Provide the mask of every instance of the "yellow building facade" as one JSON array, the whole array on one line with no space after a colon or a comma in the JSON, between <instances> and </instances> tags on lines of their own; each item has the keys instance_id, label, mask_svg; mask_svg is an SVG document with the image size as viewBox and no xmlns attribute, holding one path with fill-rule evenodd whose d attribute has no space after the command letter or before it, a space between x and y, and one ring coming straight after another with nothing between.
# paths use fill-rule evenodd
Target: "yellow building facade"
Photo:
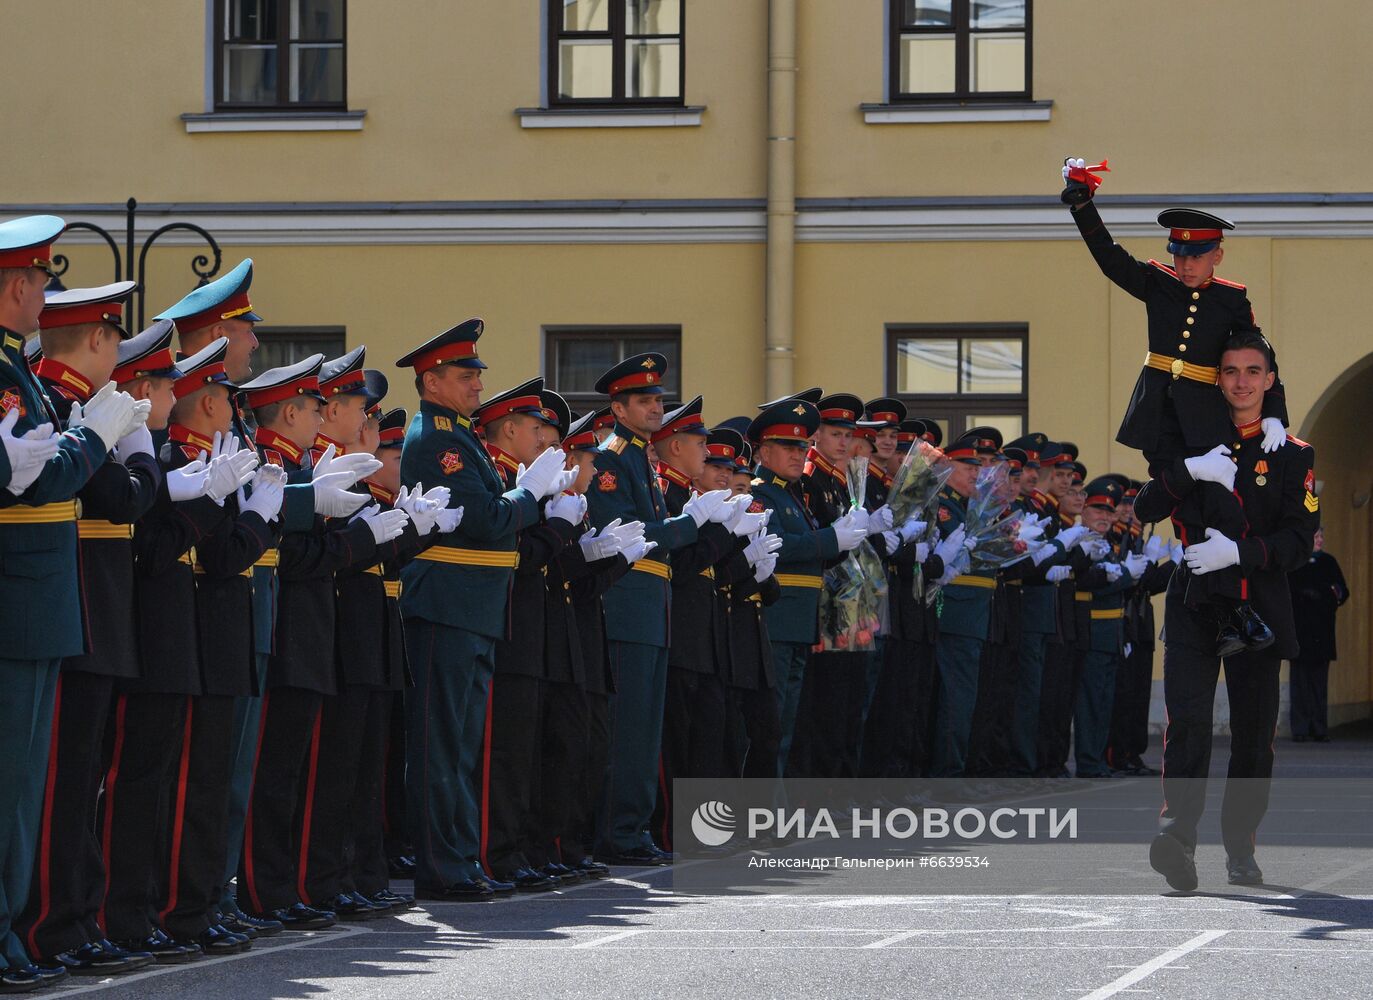
<instances>
[{"instance_id":1,"label":"yellow building facade","mask_svg":"<svg viewBox=\"0 0 1373 1000\"><path fill-rule=\"evenodd\" d=\"M1372 701L1369 497L1373 490L1373 343L1364 329L1365 276L1373 262L1373 130L1360 91L1373 8L1345 0L1310 9L1274 0L1205 5L1169 0L1147 5L1061 0L552 0L54 0L7 11L3 133L9 149L0 215L46 210L108 228L122 246L125 198L139 199L136 240L177 219L204 225L222 245L225 267L252 255L265 344L366 343L376 368L465 317L483 316L490 392L543 372L558 387L559 366L664 337L676 347L684 393L704 392L710 420L746 411L768 395L815 384L870 396L897 391L959 424L980 417L1078 442L1089 469L1141 473L1140 458L1112 441L1145 350L1144 310L1098 274L1057 195L1065 154L1112 161L1099 202L1111 231L1140 258L1166 254L1158 209L1190 203L1236 220L1221 275L1247 283L1259 321L1277 345L1295 433L1316 445L1327 535L1355 596L1340 618L1341 658L1331 677L1332 722L1367 714ZM168 232L147 255L147 316L190 289L196 237ZM67 236L68 286L112 280L111 253L91 232ZM399 378L392 399L413 406L409 380Z\"/></svg>"}]
</instances>

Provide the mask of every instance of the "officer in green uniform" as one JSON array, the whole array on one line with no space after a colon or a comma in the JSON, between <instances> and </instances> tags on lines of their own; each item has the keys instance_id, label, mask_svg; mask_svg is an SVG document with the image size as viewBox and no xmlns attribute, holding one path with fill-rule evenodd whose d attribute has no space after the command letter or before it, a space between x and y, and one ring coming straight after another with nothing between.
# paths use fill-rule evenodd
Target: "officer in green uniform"
<instances>
[{"instance_id":1,"label":"officer in green uniform","mask_svg":"<svg viewBox=\"0 0 1373 1000\"><path fill-rule=\"evenodd\" d=\"M0 669L0 813L0 989L28 990L65 975L65 969L46 973L33 966L11 924L28 898L60 660L83 653L83 631L77 579L76 493L102 464L117 441L138 427L149 411L112 387L98 391L66 434L54 439L60 421L24 357L24 338L37 329L44 302L43 288L51 272L51 247L66 225L55 216L35 216L0 224L0 433L4 443L0 465L0 600L6 646Z\"/></svg>"},{"instance_id":2,"label":"officer in green uniform","mask_svg":"<svg viewBox=\"0 0 1373 1000\"><path fill-rule=\"evenodd\" d=\"M496 641L504 636L507 596L516 559L517 532L540 520L539 499L560 493L573 478L564 474L562 452L549 448L518 478L516 487L507 491L473 426L472 417L480 404L483 364L475 346L484 329L481 319L471 319L440 334L399 360L396 367L413 367L421 401L407 431L401 462L402 483L407 487L444 485L450 489L449 506L465 508L461 526L418 555L402 569L401 609L405 624L407 654L417 686L407 699L407 795L417 856L416 896L445 900L489 900L494 893L479 863L478 767Z\"/></svg>"},{"instance_id":3,"label":"officer in green uniform","mask_svg":"<svg viewBox=\"0 0 1373 1000\"><path fill-rule=\"evenodd\" d=\"M779 773L784 775L794 736L806 667L812 646L818 640L819 600L824 562L856 547L867 533L849 514L822 529L805 505L800 485L806 461L807 444L820 425L820 413L815 403L798 395L766 404L750 424L748 436L755 443L756 475L752 485L753 498L772 513L767 532L782 539L773 576L781 590L781 597L764 610L779 701L782 733L779 748Z\"/></svg>"},{"instance_id":4,"label":"officer in green uniform","mask_svg":"<svg viewBox=\"0 0 1373 1000\"><path fill-rule=\"evenodd\" d=\"M648 353L628 358L601 375L595 389L610 397L615 423L613 433L601 443L595 462L596 474L587 493L590 522L599 531L614 521L643 521L646 540L658 543L655 553L640 560L604 594L606 632L614 680L612 744L605 810L601 823L598 859L608 864L659 865L670 863L672 857L653 842L650 826L657 796L658 762L665 708L671 588L670 551L697 542L699 528L711 520L719 521L734 511L726 505L728 490L715 491L687 500L681 514L672 517L646 453L649 438L663 425L662 382L668 363L662 354Z\"/></svg>"}]
</instances>

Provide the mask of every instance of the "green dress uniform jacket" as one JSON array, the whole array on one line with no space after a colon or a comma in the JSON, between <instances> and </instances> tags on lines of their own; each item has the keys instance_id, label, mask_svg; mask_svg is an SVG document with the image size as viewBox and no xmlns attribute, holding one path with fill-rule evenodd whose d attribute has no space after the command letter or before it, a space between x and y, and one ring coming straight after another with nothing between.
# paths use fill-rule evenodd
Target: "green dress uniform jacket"
<instances>
[{"instance_id":1,"label":"green dress uniform jacket","mask_svg":"<svg viewBox=\"0 0 1373 1000\"><path fill-rule=\"evenodd\" d=\"M759 465L758 476L752 482L751 491L755 503L774 512L768 524L768 532L783 539L773 577L781 588L781 597L764 611L770 641L813 645L818 639L819 599L825 562L839 558L840 552L833 527L820 528L804 504L798 484L791 484L765 467Z\"/></svg>"},{"instance_id":2,"label":"green dress uniform jacket","mask_svg":"<svg viewBox=\"0 0 1373 1000\"><path fill-rule=\"evenodd\" d=\"M988 638L993 597L996 585L995 573L989 569L976 568L957 577L943 588L941 593L942 607L939 617L939 629L942 634L963 636L984 641ZM947 485L940 493L936 521L941 538L946 538L966 522L966 498Z\"/></svg>"}]
</instances>

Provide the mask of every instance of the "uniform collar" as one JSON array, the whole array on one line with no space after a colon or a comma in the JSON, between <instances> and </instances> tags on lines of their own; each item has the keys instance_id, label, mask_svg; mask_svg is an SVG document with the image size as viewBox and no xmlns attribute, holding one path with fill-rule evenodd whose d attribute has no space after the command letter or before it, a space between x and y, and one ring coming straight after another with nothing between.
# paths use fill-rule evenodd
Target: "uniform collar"
<instances>
[{"instance_id":1,"label":"uniform collar","mask_svg":"<svg viewBox=\"0 0 1373 1000\"><path fill-rule=\"evenodd\" d=\"M1236 425L1237 432L1241 440L1246 440L1258 436L1262 433L1262 417L1251 422L1241 425Z\"/></svg>"},{"instance_id":2,"label":"uniform collar","mask_svg":"<svg viewBox=\"0 0 1373 1000\"><path fill-rule=\"evenodd\" d=\"M14 352L22 357L26 338L5 327L0 326L0 345L5 350Z\"/></svg>"},{"instance_id":3,"label":"uniform collar","mask_svg":"<svg viewBox=\"0 0 1373 1000\"><path fill-rule=\"evenodd\" d=\"M440 416L447 418L469 430L473 429L470 419L459 414L455 411L434 402L426 400L420 400L420 412L431 417Z\"/></svg>"},{"instance_id":4,"label":"uniform collar","mask_svg":"<svg viewBox=\"0 0 1373 1000\"><path fill-rule=\"evenodd\" d=\"M346 447L328 437L321 433L317 435L311 450L318 450L322 452L332 445L335 449L336 456L340 456L346 454Z\"/></svg>"},{"instance_id":5,"label":"uniform collar","mask_svg":"<svg viewBox=\"0 0 1373 1000\"><path fill-rule=\"evenodd\" d=\"M1035 500L1048 511L1052 512L1057 510L1059 506L1058 499L1051 494L1036 489L1031 493Z\"/></svg>"},{"instance_id":6,"label":"uniform collar","mask_svg":"<svg viewBox=\"0 0 1373 1000\"><path fill-rule=\"evenodd\" d=\"M757 477L762 480L765 485L771 485L780 487L785 489L791 485L787 480L779 476L772 470L760 464L757 468Z\"/></svg>"},{"instance_id":7,"label":"uniform collar","mask_svg":"<svg viewBox=\"0 0 1373 1000\"><path fill-rule=\"evenodd\" d=\"M269 428L258 428L253 439L256 444L274 449L293 462L299 465L304 453L303 450L287 439Z\"/></svg>"},{"instance_id":8,"label":"uniform collar","mask_svg":"<svg viewBox=\"0 0 1373 1000\"><path fill-rule=\"evenodd\" d=\"M1070 516L1065 513L1059 512L1060 523L1062 527L1070 528L1076 525L1076 519Z\"/></svg>"},{"instance_id":9,"label":"uniform collar","mask_svg":"<svg viewBox=\"0 0 1373 1000\"><path fill-rule=\"evenodd\" d=\"M493 444L487 443L486 450L497 466L505 469L513 473L518 471L520 463L507 453Z\"/></svg>"},{"instance_id":10,"label":"uniform collar","mask_svg":"<svg viewBox=\"0 0 1373 1000\"><path fill-rule=\"evenodd\" d=\"M393 506L396 498L396 494L382 486L369 480L364 482L372 497L380 502Z\"/></svg>"},{"instance_id":11,"label":"uniform collar","mask_svg":"<svg viewBox=\"0 0 1373 1000\"><path fill-rule=\"evenodd\" d=\"M692 481L685 474L665 463L660 462L658 465L658 474L669 482L690 490L692 489Z\"/></svg>"},{"instance_id":12,"label":"uniform collar","mask_svg":"<svg viewBox=\"0 0 1373 1000\"><path fill-rule=\"evenodd\" d=\"M614 425L613 431L616 436L641 449L645 448L647 444L646 440L635 433L631 431L617 420Z\"/></svg>"},{"instance_id":13,"label":"uniform collar","mask_svg":"<svg viewBox=\"0 0 1373 1000\"><path fill-rule=\"evenodd\" d=\"M807 470L819 469L838 481L845 481L845 477L834 465L829 462L812 447L807 453Z\"/></svg>"},{"instance_id":14,"label":"uniform collar","mask_svg":"<svg viewBox=\"0 0 1373 1000\"><path fill-rule=\"evenodd\" d=\"M890 486L893 481L893 477L879 464L874 460L869 460L869 476L875 476L884 486Z\"/></svg>"},{"instance_id":15,"label":"uniform collar","mask_svg":"<svg viewBox=\"0 0 1373 1000\"><path fill-rule=\"evenodd\" d=\"M76 397L77 401L84 404L89 401L95 390L94 384L74 369L62 362L43 356L32 369L35 375L45 380L61 386Z\"/></svg>"},{"instance_id":16,"label":"uniform collar","mask_svg":"<svg viewBox=\"0 0 1373 1000\"><path fill-rule=\"evenodd\" d=\"M168 439L179 444L189 444L209 453L213 447L212 438L192 430L180 424L173 423L168 428Z\"/></svg>"}]
</instances>

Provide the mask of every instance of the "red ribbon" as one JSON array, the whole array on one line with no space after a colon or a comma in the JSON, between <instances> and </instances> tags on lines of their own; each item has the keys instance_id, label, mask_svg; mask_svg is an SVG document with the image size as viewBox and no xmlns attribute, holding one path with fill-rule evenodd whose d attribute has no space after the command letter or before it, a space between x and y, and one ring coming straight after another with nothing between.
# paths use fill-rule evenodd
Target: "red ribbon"
<instances>
[{"instance_id":1,"label":"red ribbon","mask_svg":"<svg viewBox=\"0 0 1373 1000\"><path fill-rule=\"evenodd\" d=\"M1087 184L1093 192L1101 185L1102 179L1095 174L1099 172L1110 172L1107 160L1103 160L1100 164L1090 165L1083 167L1069 167L1069 178L1074 181Z\"/></svg>"}]
</instances>

